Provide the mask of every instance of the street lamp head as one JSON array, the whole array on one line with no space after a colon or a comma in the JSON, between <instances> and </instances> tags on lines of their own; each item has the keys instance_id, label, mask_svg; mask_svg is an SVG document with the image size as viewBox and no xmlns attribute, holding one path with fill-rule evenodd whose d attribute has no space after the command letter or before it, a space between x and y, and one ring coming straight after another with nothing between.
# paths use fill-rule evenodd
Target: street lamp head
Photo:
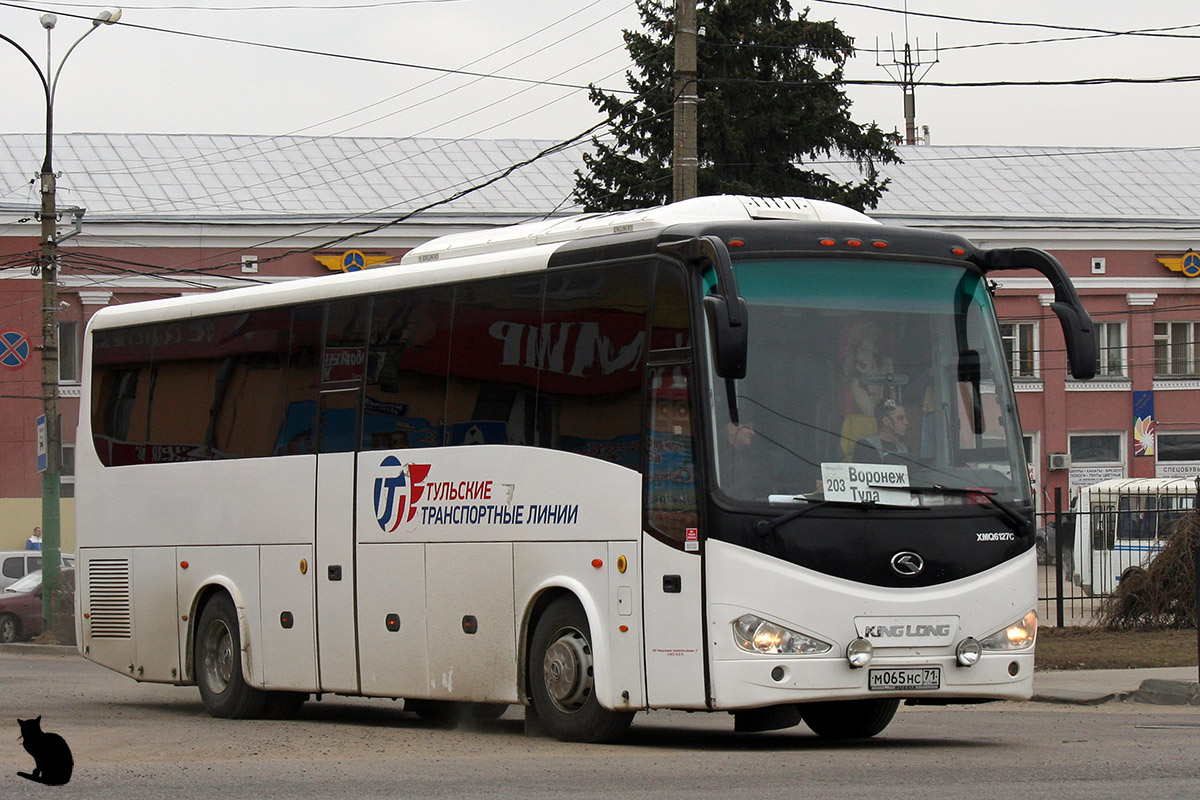
<instances>
[{"instance_id":1,"label":"street lamp head","mask_svg":"<svg viewBox=\"0 0 1200 800\"><path fill-rule=\"evenodd\" d=\"M93 26L96 27L102 24L113 24L119 21L123 12L118 8L108 8L98 13L93 20Z\"/></svg>"},{"instance_id":2,"label":"street lamp head","mask_svg":"<svg viewBox=\"0 0 1200 800\"><path fill-rule=\"evenodd\" d=\"M57 17L55 14L47 12L42 14L40 17L40 22L43 28L47 30L53 29L55 26L57 21Z\"/></svg>"}]
</instances>

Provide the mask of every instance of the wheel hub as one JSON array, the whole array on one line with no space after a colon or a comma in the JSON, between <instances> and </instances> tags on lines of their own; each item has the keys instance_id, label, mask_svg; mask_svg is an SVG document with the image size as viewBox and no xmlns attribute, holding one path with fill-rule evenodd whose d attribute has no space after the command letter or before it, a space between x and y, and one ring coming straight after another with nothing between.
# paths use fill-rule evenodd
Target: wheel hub
<instances>
[{"instance_id":1,"label":"wheel hub","mask_svg":"<svg viewBox=\"0 0 1200 800\"><path fill-rule=\"evenodd\" d=\"M577 710L586 700L591 688L592 659L586 639L577 631L566 631L547 649L543 665L545 686L552 701L561 709L568 712Z\"/></svg>"},{"instance_id":2,"label":"wheel hub","mask_svg":"<svg viewBox=\"0 0 1200 800\"><path fill-rule=\"evenodd\" d=\"M222 622L216 622L209 629L205 638L203 656L203 669L208 687L215 693L219 694L225 690L233 676L234 657L232 637L227 627Z\"/></svg>"}]
</instances>

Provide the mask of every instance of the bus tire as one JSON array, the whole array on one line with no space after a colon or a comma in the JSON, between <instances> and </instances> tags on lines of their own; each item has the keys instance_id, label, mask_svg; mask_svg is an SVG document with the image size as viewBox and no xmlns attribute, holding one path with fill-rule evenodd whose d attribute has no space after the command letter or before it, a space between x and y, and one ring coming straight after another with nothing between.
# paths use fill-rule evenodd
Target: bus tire
<instances>
[{"instance_id":1,"label":"bus tire","mask_svg":"<svg viewBox=\"0 0 1200 800\"><path fill-rule=\"evenodd\" d=\"M262 714L267 700L267 692L248 686L243 677L240 634L235 607L231 598L227 594L221 593L212 597L201 613L195 636L194 660L196 681L205 707L212 717L239 719L257 718Z\"/></svg>"},{"instance_id":2,"label":"bus tire","mask_svg":"<svg viewBox=\"0 0 1200 800\"><path fill-rule=\"evenodd\" d=\"M536 624L529 650L528 671L532 706L547 732L559 740L598 743L615 741L623 735L632 721L635 712L609 710L601 706L595 695L592 649L589 625L583 608L574 596L561 596L549 605Z\"/></svg>"},{"instance_id":3,"label":"bus tire","mask_svg":"<svg viewBox=\"0 0 1200 800\"><path fill-rule=\"evenodd\" d=\"M802 718L808 727L819 736L830 739L860 739L873 737L885 729L895 715L900 703L898 698L832 701L801 704L800 709Z\"/></svg>"},{"instance_id":4,"label":"bus tire","mask_svg":"<svg viewBox=\"0 0 1200 800\"><path fill-rule=\"evenodd\" d=\"M0 617L0 643L8 644L18 641L21 635L21 630L18 618L11 614L2 614Z\"/></svg>"}]
</instances>

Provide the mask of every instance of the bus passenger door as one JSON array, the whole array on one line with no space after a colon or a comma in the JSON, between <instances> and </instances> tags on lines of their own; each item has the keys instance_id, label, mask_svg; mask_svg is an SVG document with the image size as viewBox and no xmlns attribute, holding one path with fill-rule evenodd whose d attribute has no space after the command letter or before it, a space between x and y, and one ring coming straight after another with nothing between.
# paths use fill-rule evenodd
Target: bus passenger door
<instances>
[{"instance_id":1,"label":"bus passenger door","mask_svg":"<svg viewBox=\"0 0 1200 800\"><path fill-rule=\"evenodd\" d=\"M318 419L319 429L316 486L316 522L315 547L317 631L319 683L321 691L355 693L359 692L355 604L355 507L356 461L352 446L345 452L329 452L344 449L338 445L343 437L342 428L358 429L356 423L345 425L344 417L355 418L359 392L355 389L323 391L320 396Z\"/></svg>"},{"instance_id":2,"label":"bus passenger door","mask_svg":"<svg viewBox=\"0 0 1200 800\"><path fill-rule=\"evenodd\" d=\"M642 559L647 704L651 707L703 709L707 707L701 558L698 525L696 477L688 385L691 372L686 364L652 365L649 370L647 450L646 459L646 521L651 532L644 537Z\"/></svg>"}]
</instances>

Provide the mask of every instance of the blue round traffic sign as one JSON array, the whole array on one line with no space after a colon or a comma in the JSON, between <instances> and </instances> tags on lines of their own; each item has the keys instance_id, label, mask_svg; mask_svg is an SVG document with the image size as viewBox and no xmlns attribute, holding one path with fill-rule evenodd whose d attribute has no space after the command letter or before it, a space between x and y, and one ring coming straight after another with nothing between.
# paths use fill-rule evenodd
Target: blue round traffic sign
<instances>
[{"instance_id":1,"label":"blue round traffic sign","mask_svg":"<svg viewBox=\"0 0 1200 800\"><path fill-rule=\"evenodd\" d=\"M19 369L24 366L28 359L32 348L28 339L22 332L12 329L0 331L0 367L11 370Z\"/></svg>"}]
</instances>

